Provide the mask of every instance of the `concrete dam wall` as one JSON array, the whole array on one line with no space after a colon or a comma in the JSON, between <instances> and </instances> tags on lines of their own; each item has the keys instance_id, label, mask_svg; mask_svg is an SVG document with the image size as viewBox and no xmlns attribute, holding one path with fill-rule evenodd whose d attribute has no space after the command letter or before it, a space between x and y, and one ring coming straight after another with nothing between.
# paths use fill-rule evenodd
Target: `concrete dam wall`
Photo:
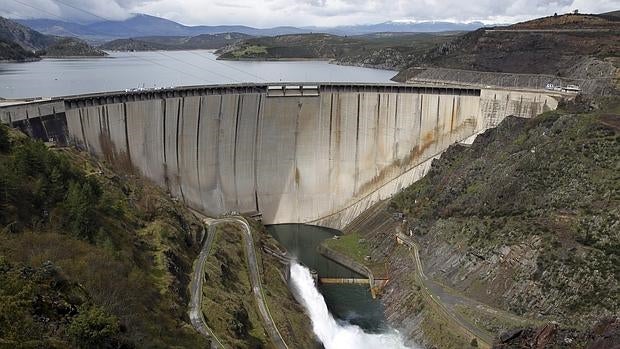
<instances>
[{"instance_id":1,"label":"concrete dam wall","mask_svg":"<svg viewBox=\"0 0 620 349\"><path fill-rule=\"evenodd\" d=\"M422 177L429 169L431 161L451 145L494 126L507 115L533 116L557 106L557 100L549 95L525 92L486 91L478 89L391 85L326 84L317 86L278 86L258 85L210 86L160 91L79 96L64 99L67 130L71 140L88 151L118 167L137 172L161 186L190 206L207 214L216 215L230 211L261 212L265 224L301 222L341 228L375 202L388 197ZM19 120L17 112L6 109L3 119Z\"/></svg>"}]
</instances>

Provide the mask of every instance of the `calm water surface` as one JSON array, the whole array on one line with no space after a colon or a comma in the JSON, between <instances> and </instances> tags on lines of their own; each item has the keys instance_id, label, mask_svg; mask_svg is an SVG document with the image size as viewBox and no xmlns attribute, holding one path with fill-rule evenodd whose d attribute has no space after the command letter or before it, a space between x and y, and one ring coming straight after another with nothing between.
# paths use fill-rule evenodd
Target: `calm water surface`
<instances>
[{"instance_id":1,"label":"calm water surface","mask_svg":"<svg viewBox=\"0 0 620 349\"><path fill-rule=\"evenodd\" d=\"M248 82L375 82L386 83L397 73L392 71L334 65L324 61L267 62L235 61L217 61L212 51L198 50L196 51L153 52L113 52L105 58L63 59L46 59L37 62L23 63L0 63L0 97L9 98L44 96L55 96L130 89L140 87L152 88L178 86Z\"/></svg>"}]
</instances>

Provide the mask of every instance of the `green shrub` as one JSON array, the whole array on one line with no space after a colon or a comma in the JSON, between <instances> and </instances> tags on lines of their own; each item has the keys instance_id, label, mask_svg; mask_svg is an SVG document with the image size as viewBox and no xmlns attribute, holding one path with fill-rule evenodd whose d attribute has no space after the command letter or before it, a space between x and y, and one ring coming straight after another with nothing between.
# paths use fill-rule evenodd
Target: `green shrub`
<instances>
[{"instance_id":1,"label":"green shrub","mask_svg":"<svg viewBox=\"0 0 620 349\"><path fill-rule=\"evenodd\" d=\"M102 308L94 307L87 308L83 307L78 315L73 320L67 330L68 334L78 347L87 348L108 348L117 347L118 339L120 328L119 320L115 316L107 314Z\"/></svg>"},{"instance_id":2,"label":"green shrub","mask_svg":"<svg viewBox=\"0 0 620 349\"><path fill-rule=\"evenodd\" d=\"M5 124L0 124L0 152L8 152L10 149L11 145L9 136L8 132L8 128Z\"/></svg>"},{"instance_id":3,"label":"green shrub","mask_svg":"<svg viewBox=\"0 0 620 349\"><path fill-rule=\"evenodd\" d=\"M98 199L96 192L91 184L88 182L81 183L77 182L70 182L64 205L66 212L66 218L65 225L74 236L91 241L93 240L95 229L96 215L96 211Z\"/></svg>"}]
</instances>

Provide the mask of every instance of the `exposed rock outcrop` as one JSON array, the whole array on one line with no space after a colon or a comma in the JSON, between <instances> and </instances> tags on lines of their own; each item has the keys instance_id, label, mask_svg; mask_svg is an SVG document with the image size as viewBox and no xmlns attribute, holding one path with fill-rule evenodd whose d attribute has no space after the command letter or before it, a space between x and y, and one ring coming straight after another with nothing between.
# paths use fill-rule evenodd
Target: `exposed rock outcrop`
<instances>
[{"instance_id":1,"label":"exposed rock outcrop","mask_svg":"<svg viewBox=\"0 0 620 349\"><path fill-rule=\"evenodd\" d=\"M585 348L595 338L586 331L602 318L616 316L619 312L618 254L620 205L617 199L617 165L620 161L619 135L620 125L619 100L599 102L605 110L590 111L596 103L588 102L584 112L572 114L566 111L552 112L531 120L508 117L497 129L486 131L469 147L455 145L434 162L429 174L394 198L391 208L405 214L405 225L419 245L420 255L426 276L470 299L509 314L498 321L480 311L472 307L456 308L468 321L498 336L505 332L498 341L507 343L536 337L541 342L558 344L550 347ZM415 277L416 267L411 255L395 248L395 239L389 237L374 241L373 258L383 258L390 266L390 280L383 297L388 319L406 335L427 347L460 347L471 345L462 338L451 337L450 323L442 320L442 311L420 296L424 291ZM540 323L557 323L535 331ZM520 319L532 324L524 327ZM606 348L613 342L601 342ZM570 104L564 108L580 109ZM522 349L536 346L514 346Z\"/></svg>"}]
</instances>

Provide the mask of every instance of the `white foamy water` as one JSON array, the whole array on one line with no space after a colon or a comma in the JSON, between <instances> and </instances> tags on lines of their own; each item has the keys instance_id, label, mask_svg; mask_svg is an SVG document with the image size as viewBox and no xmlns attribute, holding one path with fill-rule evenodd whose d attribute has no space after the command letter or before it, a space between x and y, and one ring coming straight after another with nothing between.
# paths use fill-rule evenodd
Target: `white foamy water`
<instances>
[{"instance_id":1,"label":"white foamy water","mask_svg":"<svg viewBox=\"0 0 620 349\"><path fill-rule=\"evenodd\" d=\"M365 333L359 326L339 322L330 314L324 299L320 292L316 288L310 272L307 268L296 263L291 263L291 280L301 300L302 304L306 309L312 321L313 330L326 349L403 349L407 348L414 349L418 349L407 347L404 343L403 339L395 330L385 333L373 334Z\"/></svg>"}]
</instances>

